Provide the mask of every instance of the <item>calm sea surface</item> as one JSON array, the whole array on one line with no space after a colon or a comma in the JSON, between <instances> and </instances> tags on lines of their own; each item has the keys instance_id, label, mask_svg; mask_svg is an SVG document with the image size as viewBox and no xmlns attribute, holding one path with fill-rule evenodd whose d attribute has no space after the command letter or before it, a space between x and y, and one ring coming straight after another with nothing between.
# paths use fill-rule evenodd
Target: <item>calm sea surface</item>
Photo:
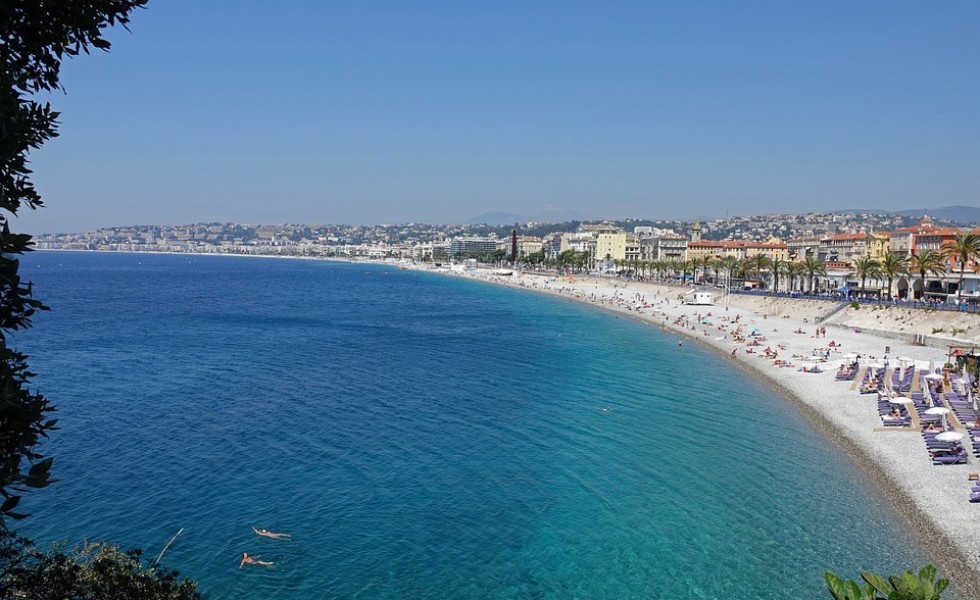
<instances>
[{"instance_id":1,"label":"calm sea surface","mask_svg":"<svg viewBox=\"0 0 980 600\"><path fill-rule=\"evenodd\" d=\"M822 575L826 568L854 578L863 569L896 571L928 562L897 516L885 510L862 474L776 394L726 367L725 361L642 324L562 300L452 278L370 265L244 258L38 252L23 261L40 297L54 308L14 342L30 354L39 389L58 404L62 428L44 448L55 456L57 484L28 498L22 531L41 541L107 539L154 555L183 527L163 562L200 582L201 589L214 599L697 598L826 598ZM275 562L275 568L238 567L243 550ZM291 533L291 542L258 538L252 526Z\"/></svg>"}]
</instances>

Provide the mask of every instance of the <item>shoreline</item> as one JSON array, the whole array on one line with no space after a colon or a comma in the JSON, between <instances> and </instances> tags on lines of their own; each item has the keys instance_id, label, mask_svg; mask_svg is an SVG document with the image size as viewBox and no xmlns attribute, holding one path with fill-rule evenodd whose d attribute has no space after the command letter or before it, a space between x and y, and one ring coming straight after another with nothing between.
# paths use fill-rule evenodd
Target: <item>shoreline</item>
<instances>
[{"instance_id":1,"label":"shoreline","mask_svg":"<svg viewBox=\"0 0 980 600\"><path fill-rule=\"evenodd\" d=\"M797 359L793 369L775 367L758 353L747 356L744 345L734 346L727 335L697 323L693 330L674 324L674 319L712 312L716 326L719 316L741 316L743 325L760 328L772 345L783 344L782 357L797 353L809 354L813 347L835 339L848 352L858 352L865 356L881 356L888 345L895 364L899 355L915 358L917 369L924 368L931 359L940 365L946 354L933 347L918 346L899 340L854 331L828 320L826 340L810 336L816 324L798 314L780 316L770 309L752 305L739 295L729 296L710 306L682 305L676 298L689 288L580 276L572 277L515 272L512 276L495 275L491 269L468 272L431 269L428 265L370 261L357 261L319 257L190 254L186 256L233 256L375 264L463 278L574 301L640 321L687 340L730 361L731 349L738 349L734 367L763 384L792 404L819 434L845 454L880 492L880 500L904 521L942 575L952 581L951 591L964 598L980 598L980 504L970 504L967 473L980 472L980 460L971 454L967 465L933 466L918 429L883 429L873 397L851 389L851 381L836 382L833 376L845 353L832 357L823 373L800 373ZM643 296L660 311L626 309L628 295ZM859 573L838 573L845 578L856 579ZM792 329L804 329L806 335L793 334ZM157 254L132 250L126 254ZM906 565L915 571L923 565Z\"/></svg>"},{"instance_id":2,"label":"shoreline","mask_svg":"<svg viewBox=\"0 0 980 600\"><path fill-rule=\"evenodd\" d=\"M885 430L877 413L876 395L862 395L851 387L854 381L836 381L834 375L845 353L833 355L821 374L800 372L801 361L793 359L794 368L779 368L758 354L746 354L744 344L734 345L729 335L715 328L720 315L740 318L746 327L760 328L769 345L785 347L780 356L809 355L813 348L833 340L848 352L881 357L888 346L892 357L905 356L915 359L916 370L926 367L931 359L938 365L939 350L866 333L857 333L826 322L826 338L814 338L815 324L786 315L772 318L737 305L738 296L728 296L712 306L685 305L675 298L688 288L587 277L558 277L516 272L511 276L497 276L492 271L454 272L408 267L417 270L465 278L579 302L644 322L713 352L791 403L822 437L839 448L881 493L881 500L905 522L943 576L950 579L955 593L964 597L980 597L980 504L970 503L968 474L980 471L980 461L971 453L968 464L933 466L918 428L896 428ZM628 298L640 296L657 311L633 308ZM709 324L688 326L691 316L710 313ZM845 578L858 578L858 573L840 573ZM924 565L908 565L907 569L916 570ZM674 321L686 318L682 327ZM732 359L731 350L736 349L737 359ZM802 328L804 335L792 333Z\"/></svg>"}]
</instances>

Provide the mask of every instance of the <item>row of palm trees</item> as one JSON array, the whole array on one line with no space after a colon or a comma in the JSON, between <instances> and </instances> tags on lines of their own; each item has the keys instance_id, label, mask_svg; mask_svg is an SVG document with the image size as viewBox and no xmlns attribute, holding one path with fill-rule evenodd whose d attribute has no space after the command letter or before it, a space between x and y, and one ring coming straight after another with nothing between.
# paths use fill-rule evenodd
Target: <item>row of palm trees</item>
<instances>
[{"instance_id":1,"label":"row of palm trees","mask_svg":"<svg viewBox=\"0 0 980 600\"><path fill-rule=\"evenodd\" d=\"M651 261L627 260L614 260L614 264L618 269L630 272L636 276L651 277L659 281L699 279L716 283L727 282L729 287L736 282L757 281L764 285L771 278L773 290L779 290L781 277L788 282L787 289L796 290L797 280L801 286L808 284L807 290L814 290L818 278L827 274L825 264L815 257L808 257L802 261L796 262L773 259L764 254L757 254L744 259L729 256L718 258L708 256L685 260Z\"/></svg>"},{"instance_id":2,"label":"row of palm trees","mask_svg":"<svg viewBox=\"0 0 980 600\"><path fill-rule=\"evenodd\" d=\"M644 277L653 277L661 281L676 279L679 275L683 282L699 276L704 281L720 282L719 276L725 274L729 288L733 282L759 281L761 287L779 291L781 280L787 282L786 290L815 292L816 279L827 275L826 264L811 255L800 261L786 261L763 254L757 254L741 260L731 256L718 258L705 256L696 259L663 261L617 260L612 261L617 268ZM966 265L970 260L980 265L980 234L959 234L939 250L924 250L910 256L891 253L885 255L880 261L867 256L856 260L848 276L860 279L862 292L868 279L887 281L886 290L890 299L893 281L903 276L919 276L921 289L925 290L925 278L927 274L941 277L946 275L948 261L955 260L959 265L958 292L961 292Z\"/></svg>"},{"instance_id":3,"label":"row of palm trees","mask_svg":"<svg viewBox=\"0 0 980 600\"><path fill-rule=\"evenodd\" d=\"M861 279L861 289L864 290L865 282L868 278L886 280L886 292L890 300L892 296L892 283L894 279L907 275L918 275L923 291L926 273L939 277L945 277L947 270L947 265L952 261L959 265L959 274L957 288L957 298L961 297L966 264L971 261L980 265L980 235L972 233L957 234L957 236L943 245L939 250L924 250L910 256L888 253L880 261L869 257L864 257L854 261L854 269L849 275Z\"/></svg>"}]
</instances>

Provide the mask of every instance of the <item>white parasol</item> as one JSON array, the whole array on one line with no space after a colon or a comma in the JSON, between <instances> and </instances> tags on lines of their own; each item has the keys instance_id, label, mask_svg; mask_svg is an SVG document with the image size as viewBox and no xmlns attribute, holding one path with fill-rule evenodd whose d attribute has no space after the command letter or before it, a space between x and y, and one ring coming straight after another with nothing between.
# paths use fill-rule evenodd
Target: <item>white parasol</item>
<instances>
[{"instance_id":1,"label":"white parasol","mask_svg":"<svg viewBox=\"0 0 980 600\"><path fill-rule=\"evenodd\" d=\"M945 429L946 425L946 415L950 412L948 408L942 407L933 407L925 411L925 414L934 415L940 415L943 429Z\"/></svg>"},{"instance_id":2,"label":"white parasol","mask_svg":"<svg viewBox=\"0 0 980 600\"><path fill-rule=\"evenodd\" d=\"M945 431L936 436L937 440L945 442L954 442L959 441L963 438L963 434L959 432L953 431Z\"/></svg>"}]
</instances>

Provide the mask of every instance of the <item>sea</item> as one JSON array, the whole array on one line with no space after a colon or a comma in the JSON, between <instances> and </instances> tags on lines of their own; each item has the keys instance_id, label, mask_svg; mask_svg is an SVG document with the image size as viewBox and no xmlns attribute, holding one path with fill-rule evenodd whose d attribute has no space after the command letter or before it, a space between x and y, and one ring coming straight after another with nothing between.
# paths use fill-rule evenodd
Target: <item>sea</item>
<instances>
[{"instance_id":1,"label":"sea","mask_svg":"<svg viewBox=\"0 0 980 600\"><path fill-rule=\"evenodd\" d=\"M199 589L211 599L775 599L828 597L823 577L827 569L853 579L863 570L894 573L931 562L904 522L851 459L814 429L783 396L729 366L725 359L641 322L563 299L460 278L375 264L239 257L42 251L25 256L22 269L52 311L36 316L34 328L14 335L13 344L30 355L35 387L57 405L61 428L43 445L58 483L29 495L20 507L32 514L17 529L40 543L107 540L155 560L170 541L161 564L199 582ZM288 541L256 536L251 527L287 533ZM239 566L242 552L275 564Z\"/></svg>"}]
</instances>

